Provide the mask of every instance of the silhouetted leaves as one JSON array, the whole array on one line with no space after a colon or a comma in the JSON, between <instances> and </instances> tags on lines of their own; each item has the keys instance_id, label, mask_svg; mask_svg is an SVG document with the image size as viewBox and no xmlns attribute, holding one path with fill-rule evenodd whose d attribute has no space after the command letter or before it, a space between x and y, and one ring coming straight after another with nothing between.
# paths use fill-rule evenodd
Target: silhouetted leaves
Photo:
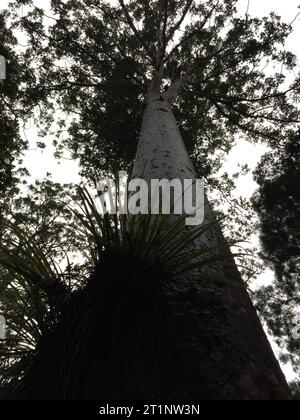
<instances>
[{"instance_id":1,"label":"silhouetted leaves","mask_svg":"<svg viewBox=\"0 0 300 420\"><path fill-rule=\"evenodd\" d=\"M295 327L294 319L300 310L300 226L299 222L300 208L300 135L296 133L289 136L286 142L282 147L270 152L264 156L256 172L256 180L260 187L255 199L255 206L260 218L261 240L263 247L262 258L275 272L276 278L271 285L260 290L257 296L258 300L258 306L278 343L288 353L282 356L285 361L291 360L296 370L299 370L300 352L300 341L293 338L292 331Z\"/></svg>"}]
</instances>

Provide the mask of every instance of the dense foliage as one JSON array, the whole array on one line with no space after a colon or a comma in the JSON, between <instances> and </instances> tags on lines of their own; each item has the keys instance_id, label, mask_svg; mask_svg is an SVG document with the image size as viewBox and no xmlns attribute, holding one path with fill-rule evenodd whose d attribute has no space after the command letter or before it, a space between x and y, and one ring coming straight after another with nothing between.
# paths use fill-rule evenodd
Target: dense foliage
<instances>
[{"instance_id":1,"label":"dense foliage","mask_svg":"<svg viewBox=\"0 0 300 420\"><path fill-rule=\"evenodd\" d=\"M28 38L29 48L27 67L34 67L35 80L28 84L27 96L41 106L40 121L49 123L57 107L71 116L71 120L64 117L60 119L57 134L59 145L68 146L72 151L74 157L80 157L84 172L88 176L100 169L99 164L101 157L107 157L107 168L116 171L123 165L130 164L134 158L143 111L145 96L154 71L163 64L163 82L166 88L179 78L185 78L186 82L174 105L177 119L189 150L196 155L200 173L207 176L217 171L225 155L234 143L234 133L245 133L248 139L266 139L273 143L284 137L287 129L298 119L298 110L293 104L293 95L299 91L298 81L284 88L285 72L295 69L296 61L292 54L283 50L282 46L291 30L290 26L281 22L280 18L274 14L264 19L239 17L235 13L236 0L209 2L175 1L131 1L127 8L130 18L125 14L123 1L114 7L108 2L87 0L51 1L51 14L33 6L32 0L17 0L14 21ZM279 68L271 76L267 76L265 70L266 62ZM179 35L180 24L187 15L192 20ZM22 4L23 14L20 20L18 12Z\"/></svg>"},{"instance_id":2,"label":"dense foliage","mask_svg":"<svg viewBox=\"0 0 300 420\"><path fill-rule=\"evenodd\" d=\"M282 356L283 361L291 360L296 370L299 371L300 341L293 338L291 332L298 323L300 307L300 227L299 223L300 205L300 135L291 135L282 146L264 156L256 172L256 179L260 187L255 200L255 206L260 217L261 237L263 248L262 258L275 272L275 281L269 286L262 288L258 294L259 307L279 345L285 350Z\"/></svg>"},{"instance_id":3,"label":"dense foliage","mask_svg":"<svg viewBox=\"0 0 300 420\"><path fill-rule=\"evenodd\" d=\"M20 152L26 147L26 142L21 139L19 132L21 122L20 118L24 117L25 109L21 109L20 104L22 100L22 95L20 85L23 81L29 79L29 71L22 67L19 61L18 54L16 50L17 41L13 34L12 30L7 27L6 23L8 14L4 12L0 12L0 25L1 29L0 36L0 55L6 60L7 76L6 80L0 80L0 167L0 194L2 197L6 189L16 183L17 174L16 172L17 160L20 156Z\"/></svg>"}]
</instances>

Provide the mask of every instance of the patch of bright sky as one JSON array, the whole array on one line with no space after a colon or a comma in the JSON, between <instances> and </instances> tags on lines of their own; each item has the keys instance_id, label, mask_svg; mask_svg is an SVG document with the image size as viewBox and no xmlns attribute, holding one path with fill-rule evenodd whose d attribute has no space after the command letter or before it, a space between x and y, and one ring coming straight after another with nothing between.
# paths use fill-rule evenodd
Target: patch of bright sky
<instances>
[{"instance_id":1,"label":"patch of bright sky","mask_svg":"<svg viewBox=\"0 0 300 420\"><path fill-rule=\"evenodd\" d=\"M53 140L50 135L43 140L47 145L46 150L40 150L36 148L36 141L39 141L36 128L32 123L26 126L26 136L29 141L30 146L28 151L24 155L24 163L30 172L32 179L41 179L45 177L47 173L51 173L54 181L62 183L80 183L79 170L79 165L77 161L69 160L69 155L59 162L54 157L54 147L51 145ZM268 15L272 11L276 12L287 23L291 23L299 11L300 0L249 0L239 0L238 5L238 10L241 15L246 14L248 8L249 15L260 17ZM235 146L229 154L222 169L230 174L234 174L237 170L239 165L247 164L251 170L254 170L261 157L267 150L266 145L256 144L252 144L242 139L238 139ZM247 198L251 197L257 186L251 174L239 178L237 185L236 196L242 195ZM300 21L299 16L293 23L293 32L290 36L287 42L286 47L299 57ZM266 284L272 280L273 274L271 270L266 270L259 278L255 285ZM49 0L35 0L35 5L49 11ZM290 380L294 377L293 371L290 366L284 366L285 373ZM1 0L0 9L6 7L10 0ZM271 342L275 352L278 354L278 348L271 339ZM252 239L257 244L257 237Z\"/></svg>"}]
</instances>

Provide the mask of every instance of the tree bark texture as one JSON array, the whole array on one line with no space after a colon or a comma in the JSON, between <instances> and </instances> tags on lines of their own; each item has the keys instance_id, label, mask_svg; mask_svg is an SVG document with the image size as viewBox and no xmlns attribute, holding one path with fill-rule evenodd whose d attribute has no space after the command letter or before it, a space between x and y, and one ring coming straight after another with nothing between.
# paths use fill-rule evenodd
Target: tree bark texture
<instances>
[{"instance_id":1,"label":"tree bark texture","mask_svg":"<svg viewBox=\"0 0 300 420\"><path fill-rule=\"evenodd\" d=\"M195 248L199 248L221 244L225 249L226 266L212 263L198 270L202 279L183 278L173 284L172 291L167 291L167 314L165 318L166 328L172 338L162 345L169 346L165 358L165 365L160 367L158 373L158 387L154 390L145 387L140 380L140 397L208 400L290 400L291 395L288 385L263 329L240 275L229 247L226 243L220 228L217 223L213 228L195 242ZM150 93L144 116L134 170L133 177L143 177L148 183L152 179L195 179L197 175L188 154L168 100L158 90ZM214 214L207 198L205 204L205 224L214 220ZM225 276L232 284L222 281Z\"/></svg>"}]
</instances>

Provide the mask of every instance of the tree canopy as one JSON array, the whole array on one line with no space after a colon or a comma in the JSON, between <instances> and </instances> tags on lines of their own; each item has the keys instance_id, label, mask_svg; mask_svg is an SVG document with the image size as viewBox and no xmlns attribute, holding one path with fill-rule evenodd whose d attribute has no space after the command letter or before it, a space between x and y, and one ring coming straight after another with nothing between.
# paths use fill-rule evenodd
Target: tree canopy
<instances>
[{"instance_id":1,"label":"tree canopy","mask_svg":"<svg viewBox=\"0 0 300 420\"><path fill-rule=\"evenodd\" d=\"M235 133L244 133L248 139L264 139L275 145L300 117L292 99L299 90L298 80L286 85L285 74L296 67L295 56L281 48L292 28L274 14L262 19L237 16L236 11L236 0L227 0L211 2L161 0L157 1L136 1L111 3L88 0L51 1L51 15L35 6L32 0L16 0L14 20L28 37L27 68L34 68L35 79L27 83L26 96L33 103L38 103L41 110L40 122L49 122L58 108L71 117L59 120L58 144L68 147L75 157L79 157L85 174L99 170L100 158L109 156L107 169L118 171L121 164L128 165L134 158L147 90L155 72L161 71L165 90L172 86L171 94L175 94L174 107L178 123L189 151L195 155L200 173L207 177L218 170L225 155L233 145ZM268 77L264 69L268 63L277 66L278 70ZM18 11L22 4L24 12L20 20Z\"/></svg>"},{"instance_id":2,"label":"tree canopy","mask_svg":"<svg viewBox=\"0 0 300 420\"><path fill-rule=\"evenodd\" d=\"M32 0L14 0L10 9L10 20L14 29L21 31L26 43L18 62L31 73L22 89L25 108L35 108L36 123L40 126L41 134L51 134L59 157L68 149L73 158L79 158L83 175L90 179L99 178L99 172L124 170L132 164L135 154L147 92L154 76L160 74L162 87L173 99L173 110L188 150L200 176L205 178L210 194L213 193L215 207L221 209L224 199L228 204L228 225L239 223L244 239L252 233L253 225L249 205L243 200L234 200L232 194L236 179L218 175L228 153L241 137L254 142L264 141L274 146L281 142L299 119L299 113L294 100L299 92L299 79L295 77L296 57L284 49L285 41L292 30L292 25L286 24L274 13L262 19L237 15L237 0L195 1L179 1L169 0L117 2L103 1L54 0L50 2L50 10L39 9Z\"/></svg>"}]
</instances>

